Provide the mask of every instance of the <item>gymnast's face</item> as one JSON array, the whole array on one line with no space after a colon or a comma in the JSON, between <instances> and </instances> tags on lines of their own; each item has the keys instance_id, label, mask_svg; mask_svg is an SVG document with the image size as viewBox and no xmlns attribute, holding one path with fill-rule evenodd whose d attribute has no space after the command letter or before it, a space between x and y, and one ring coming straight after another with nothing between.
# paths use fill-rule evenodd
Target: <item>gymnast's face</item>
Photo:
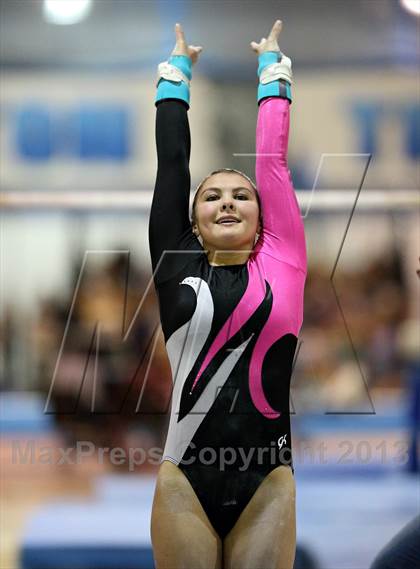
<instances>
[{"instance_id":1,"label":"gymnast's face","mask_svg":"<svg viewBox=\"0 0 420 569\"><path fill-rule=\"evenodd\" d=\"M195 219L193 226L194 233L202 237L204 248L210 250L224 250L237 251L253 249L256 235L261 230L260 223L260 212L255 190L246 178L234 172L220 172L208 178L200 189L196 199L194 211Z\"/></svg>"}]
</instances>

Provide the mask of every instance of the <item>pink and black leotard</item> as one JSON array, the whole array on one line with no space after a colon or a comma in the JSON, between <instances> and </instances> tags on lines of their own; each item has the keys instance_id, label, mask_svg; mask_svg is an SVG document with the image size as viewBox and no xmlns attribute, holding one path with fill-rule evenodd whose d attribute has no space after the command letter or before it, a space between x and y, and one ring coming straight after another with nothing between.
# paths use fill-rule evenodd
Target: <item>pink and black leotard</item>
<instances>
[{"instance_id":1,"label":"pink and black leotard","mask_svg":"<svg viewBox=\"0 0 420 569\"><path fill-rule=\"evenodd\" d=\"M287 162L290 100L279 96L265 98L260 102L256 134L256 181L262 207L263 231L247 262L239 265L211 266L200 243L192 231L189 214L190 176L189 170L190 136L186 102L174 99L163 99L157 103L156 135L158 158L158 169L149 227L150 248L163 332L173 377L173 389L169 428L162 460L169 460L178 466L189 480L213 526L222 539L229 532L261 482L270 471L283 464L292 466L289 402L290 380L298 335L302 325L304 288L307 269L304 229Z\"/></svg>"}]
</instances>

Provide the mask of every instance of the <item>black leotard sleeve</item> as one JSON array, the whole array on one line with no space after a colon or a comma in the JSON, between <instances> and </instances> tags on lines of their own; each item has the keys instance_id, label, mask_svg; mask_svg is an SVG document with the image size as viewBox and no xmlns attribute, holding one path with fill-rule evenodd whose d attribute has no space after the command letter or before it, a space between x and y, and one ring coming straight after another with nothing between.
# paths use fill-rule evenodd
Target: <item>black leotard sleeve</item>
<instances>
[{"instance_id":1,"label":"black leotard sleeve","mask_svg":"<svg viewBox=\"0 0 420 569\"><path fill-rule=\"evenodd\" d=\"M187 106L183 101L172 99L165 99L157 104L156 119L156 139L158 167L149 223L149 242L153 272L155 276L155 281L162 282L173 276L188 260L188 255L174 253L183 251L202 250L201 245L193 233L189 217L190 173L189 169L190 149L190 132L187 111ZM165 262L161 263L164 255Z\"/></svg>"}]
</instances>

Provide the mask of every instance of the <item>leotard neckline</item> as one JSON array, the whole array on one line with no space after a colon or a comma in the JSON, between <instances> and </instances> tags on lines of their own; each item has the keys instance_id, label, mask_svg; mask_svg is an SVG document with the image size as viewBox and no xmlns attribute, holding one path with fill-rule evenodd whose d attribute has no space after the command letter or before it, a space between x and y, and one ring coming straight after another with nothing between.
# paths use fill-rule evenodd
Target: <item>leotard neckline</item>
<instances>
[{"instance_id":1,"label":"leotard neckline","mask_svg":"<svg viewBox=\"0 0 420 569\"><path fill-rule=\"evenodd\" d=\"M242 267L246 265L248 263L246 262L244 263L238 264L220 265L213 265L209 263L208 263L210 268L211 267L213 269L226 268L231 268Z\"/></svg>"}]
</instances>

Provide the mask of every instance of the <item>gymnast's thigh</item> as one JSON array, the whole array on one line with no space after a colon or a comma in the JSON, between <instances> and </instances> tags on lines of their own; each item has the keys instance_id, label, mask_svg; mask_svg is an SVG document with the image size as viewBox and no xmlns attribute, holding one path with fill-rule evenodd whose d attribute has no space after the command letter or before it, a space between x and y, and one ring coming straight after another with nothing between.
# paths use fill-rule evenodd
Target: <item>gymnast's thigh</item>
<instances>
[{"instance_id":1,"label":"gymnast's thigh","mask_svg":"<svg viewBox=\"0 0 420 569\"><path fill-rule=\"evenodd\" d=\"M151 528L151 535L156 569L217 569L221 569L222 553L222 542L210 523L190 483L181 470L175 465L168 461L164 461L160 467L157 479L152 511Z\"/></svg>"},{"instance_id":2,"label":"gymnast's thigh","mask_svg":"<svg viewBox=\"0 0 420 569\"><path fill-rule=\"evenodd\" d=\"M295 484L293 473L289 466L280 466L270 472L257 489L238 519L235 525L224 540L224 569L292 569L294 561L296 544Z\"/></svg>"}]
</instances>

